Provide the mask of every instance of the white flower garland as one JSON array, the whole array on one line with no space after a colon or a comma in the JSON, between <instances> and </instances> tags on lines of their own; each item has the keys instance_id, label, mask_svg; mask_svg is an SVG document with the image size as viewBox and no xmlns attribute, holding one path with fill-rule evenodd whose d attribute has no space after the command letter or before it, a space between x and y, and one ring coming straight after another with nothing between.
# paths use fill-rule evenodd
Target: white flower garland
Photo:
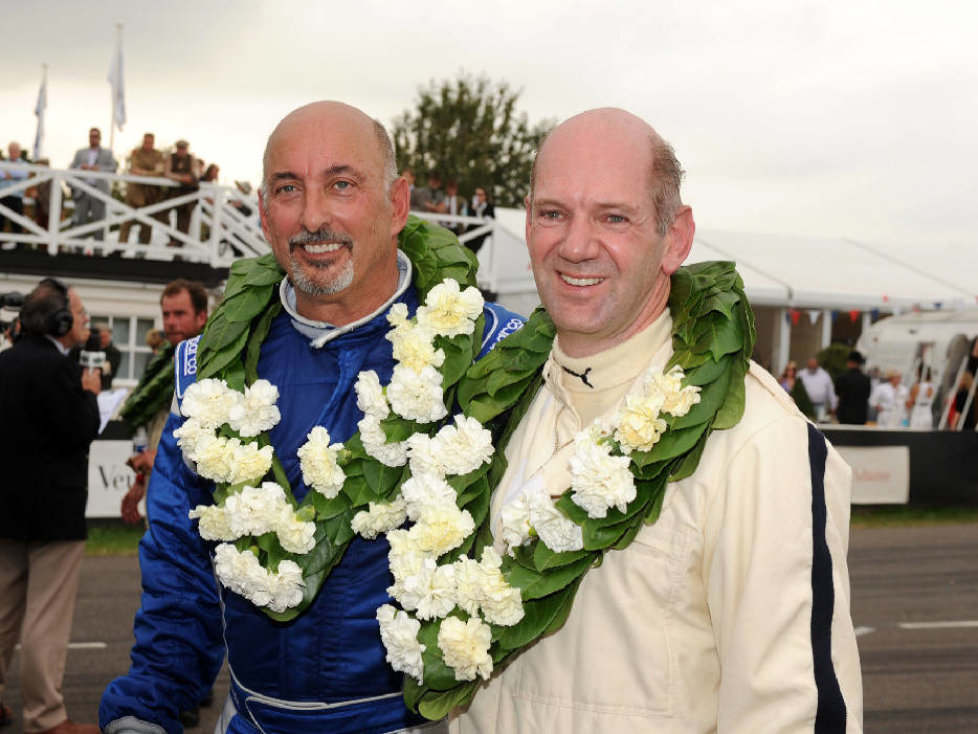
<instances>
[{"instance_id":1,"label":"white flower garland","mask_svg":"<svg viewBox=\"0 0 978 734\"><path fill-rule=\"evenodd\" d=\"M490 625L513 626L525 616L519 587L510 586L501 572L502 559L491 546L484 547L479 561L464 555L450 562L443 559L475 533L475 522L446 478L466 475L492 460L491 434L474 419L459 414L431 435L419 431L404 441L389 443L380 422L394 414L426 426L447 417L440 369L446 354L434 346L436 337L471 334L484 306L477 288L460 289L457 281L447 280L432 289L412 320L402 304L395 305L388 316L395 365L390 383L384 388L374 371L361 372L356 383L357 404L364 415L358 426L366 454L389 467L409 465L411 475L389 503L372 503L352 518L352 530L368 540L385 533L390 545L389 564L394 583L387 591L400 608L385 603L376 613L390 666L423 683L425 646L418 641L422 621L441 620L437 640L441 656L458 681L490 678L492 669ZM307 506L297 512L281 487L270 481L254 487L271 469L273 449L251 440L280 421L277 388L259 379L242 394L211 378L189 387L180 408L188 420L174 433L186 458L202 477L230 485L226 499L217 506L199 506L190 512L203 539L219 541L215 565L222 584L257 604L279 612L301 603L304 583L295 562L281 560L275 569L264 569L252 549L238 550L233 541L274 532L284 550L301 556L314 548L314 510ZM570 462L572 498L592 518L604 518L611 507L624 511L637 494L628 456L634 451L649 451L667 429L661 413L683 416L700 400L699 387L682 386L683 372L677 365L667 373L650 368L641 395L629 395L610 426L594 423L576 436ZM582 528L557 508L541 481L534 481L501 512L501 536L510 551L537 536L553 552L583 549ZM338 461L343 444L331 444L327 429L316 426L298 452L304 482L329 499L339 494L346 477Z\"/></svg>"}]
</instances>

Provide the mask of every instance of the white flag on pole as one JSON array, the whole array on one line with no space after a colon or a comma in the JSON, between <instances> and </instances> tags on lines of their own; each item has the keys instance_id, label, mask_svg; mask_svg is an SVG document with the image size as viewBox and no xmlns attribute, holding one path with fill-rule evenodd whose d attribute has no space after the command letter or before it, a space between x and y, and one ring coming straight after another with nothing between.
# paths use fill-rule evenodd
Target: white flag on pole
<instances>
[{"instance_id":1,"label":"white flag on pole","mask_svg":"<svg viewBox=\"0 0 978 734\"><path fill-rule=\"evenodd\" d=\"M126 121L124 81L122 41L121 42L121 32L117 42L117 47L112 59L107 79L111 86L113 126L121 131Z\"/></svg>"},{"instance_id":2,"label":"white flag on pole","mask_svg":"<svg viewBox=\"0 0 978 734\"><path fill-rule=\"evenodd\" d=\"M45 112L47 105L47 91L46 86L47 82L46 67L45 64L34 113L37 118L36 132L32 154L32 161L36 161L41 158L44 139L44 122Z\"/></svg>"}]
</instances>

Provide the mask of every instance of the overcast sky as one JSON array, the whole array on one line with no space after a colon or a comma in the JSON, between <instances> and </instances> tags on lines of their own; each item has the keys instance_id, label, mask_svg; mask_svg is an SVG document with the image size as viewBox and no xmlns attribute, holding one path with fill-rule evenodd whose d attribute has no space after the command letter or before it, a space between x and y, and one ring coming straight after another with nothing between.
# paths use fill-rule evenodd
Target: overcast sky
<instances>
[{"instance_id":1,"label":"overcast sky","mask_svg":"<svg viewBox=\"0 0 978 734\"><path fill-rule=\"evenodd\" d=\"M137 145L144 131L155 131L159 147L187 137L196 156L221 165L223 183L242 178L257 183L264 141L277 121L296 106L327 97L352 103L387 124L412 104L419 85L464 71L506 81L523 92L519 102L532 121L566 117L597 106L623 106L647 120L675 146L688 174L683 198L693 206L699 228L850 237L876 243L978 245L978 5L967 1L759 0L746 2L518 0L335 3L291 0L175 0L154 2L34 0L4 5L0 140L18 140L29 150L35 134L34 110L43 62L49 65L45 152L56 166L67 166L76 148L87 145L87 127L100 126L107 146L111 109L107 76L118 23L124 23L125 85L128 122L114 140L118 158Z\"/></svg>"}]
</instances>

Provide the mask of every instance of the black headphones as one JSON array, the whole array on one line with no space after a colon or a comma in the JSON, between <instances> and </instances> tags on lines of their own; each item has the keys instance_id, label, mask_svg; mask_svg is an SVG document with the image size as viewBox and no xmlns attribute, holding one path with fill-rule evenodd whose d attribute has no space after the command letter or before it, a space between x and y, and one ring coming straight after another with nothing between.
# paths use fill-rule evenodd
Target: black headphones
<instances>
[{"instance_id":1,"label":"black headphones","mask_svg":"<svg viewBox=\"0 0 978 734\"><path fill-rule=\"evenodd\" d=\"M67 335L72 328L74 319L70 307L70 299L67 287L55 278L46 278L41 281L42 285L48 285L62 295L62 305L53 313L49 316L45 326L45 333L57 338Z\"/></svg>"}]
</instances>

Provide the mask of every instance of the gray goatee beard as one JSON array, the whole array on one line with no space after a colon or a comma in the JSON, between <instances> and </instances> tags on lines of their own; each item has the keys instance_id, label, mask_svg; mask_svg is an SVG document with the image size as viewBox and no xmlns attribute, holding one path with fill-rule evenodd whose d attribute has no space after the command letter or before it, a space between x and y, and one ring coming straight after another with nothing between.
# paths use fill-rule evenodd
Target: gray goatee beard
<instances>
[{"instance_id":1,"label":"gray goatee beard","mask_svg":"<svg viewBox=\"0 0 978 734\"><path fill-rule=\"evenodd\" d=\"M353 240L346 235L326 229L321 229L314 232L304 231L290 238L290 275L295 288L310 296L320 296L331 295L343 291L352 284L354 276L354 267L352 258L338 269L331 264L307 263L300 263L294 254L295 248L301 245L338 243L352 250ZM308 266L315 269L325 280L311 277L303 268Z\"/></svg>"}]
</instances>

